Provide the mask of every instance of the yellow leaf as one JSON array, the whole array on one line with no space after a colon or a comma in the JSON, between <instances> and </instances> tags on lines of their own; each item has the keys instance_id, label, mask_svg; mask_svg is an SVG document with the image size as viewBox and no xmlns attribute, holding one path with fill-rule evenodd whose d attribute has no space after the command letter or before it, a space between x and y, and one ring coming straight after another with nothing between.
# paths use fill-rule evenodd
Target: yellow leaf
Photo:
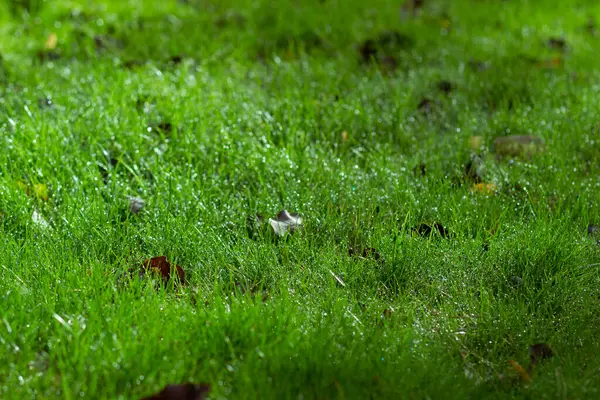
<instances>
[{"instance_id":1,"label":"yellow leaf","mask_svg":"<svg viewBox=\"0 0 600 400\"><path fill-rule=\"evenodd\" d=\"M45 43L45 49L48 50L52 50L56 48L57 44L57 36L55 33L51 33L48 37Z\"/></svg>"},{"instance_id":2,"label":"yellow leaf","mask_svg":"<svg viewBox=\"0 0 600 400\"><path fill-rule=\"evenodd\" d=\"M494 194L497 189L496 185L492 183L477 183L479 184L474 184L471 189L472 192L477 192L485 194Z\"/></svg>"},{"instance_id":3,"label":"yellow leaf","mask_svg":"<svg viewBox=\"0 0 600 400\"><path fill-rule=\"evenodd\" d=\"M343 143L347 142L347 141L349 137L348 132L346 131L342 131L341 134L341 140Z\"/></svg>"},{"instance_id":4,"label":"yellow leaf","mask_svg":"<svg viewBox=\"0 0 600 400\"><path fill-rule=\"evenodd\" d=\"M32 194L39 199L46 201L48 200L48 189L46 185L40 183L38 184L33 185L32 190Z\"/></svg>"},{"instance_id":5,"label":"yellow leaf","mask_svg":"<svg viewBox=\"0 0 600 400\"><path fill-rule=\"evenodd\" d=\"M528 372L519 364L515 361L511 360L509 361L512 367L523 381L523 382L528 383L532 380Z\"/></svg>"}]
</instances>

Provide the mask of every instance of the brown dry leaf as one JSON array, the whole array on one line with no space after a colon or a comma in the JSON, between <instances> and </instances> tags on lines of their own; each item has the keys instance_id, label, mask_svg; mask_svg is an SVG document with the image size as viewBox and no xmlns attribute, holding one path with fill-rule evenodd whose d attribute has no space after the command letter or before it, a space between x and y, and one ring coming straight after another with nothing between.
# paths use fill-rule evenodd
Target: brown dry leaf
<instances>
[{"instance_id":1,"label":"brown dry leaf","mask_svg":"<svg viewBox=\"0 0 600 400\"><path fill-rule=\"evenodd\" d=\"M187 384L168 385L158 393L150 396L141 398L140 400L204 400L211 391L211 385L204 383L199 384L185 383Z\"/></svg>"},{"instance_id":2,"label":"brown dry leaf","mask_svg":"<svg viewBox=\"0 0 600 400\"><path fill-rule=\"evenodd\" d=\"M493 194L497 191L497 187L495 184L491 183L476 183L478 184L474 184L471 188L471 192L476 193L488 194L489 195Z\"/></svg>"},{"instance_id":3,"label":"brown dry leaf","mask_svg":"<svg viewBox=\"0 0 600 400\"><path fill-rule=\"evenodd\" d=\"M182 285L185 281L185 274L183 269L179 265L175 265L168 262L166 256L158 256L146 260L142 262L140 276L144 276L146 272L150 271L153 273L160 274L164 282L166 283L171 279L171 275L172 270L175 270L179 281Z\"/></svg>"},{"instance_id":4,"label":"brown dry leaf","mask_svg":"<svg viewBox=\"0 0 600 400\"><path fill-rule=\"evenodd\" d=\"M529 157L544 150L545 146L545 141L538 137L530 135L511 135L495 138L493 145L493 151L500 157L518 157L520 156Z\"/></svg>"},{"instance_id":5,"label":"brown dry leaf","mask_svg":"<svg viewBox=\"0 0 600 400\"><path fill-rule=\"evenodd\" d=\"M44 48L47 50L54 50L56 47L58 42L57 37L58 36L54 33L50 33L50 34L45 42L45 44Z\"/></svg>"}]
</instances>

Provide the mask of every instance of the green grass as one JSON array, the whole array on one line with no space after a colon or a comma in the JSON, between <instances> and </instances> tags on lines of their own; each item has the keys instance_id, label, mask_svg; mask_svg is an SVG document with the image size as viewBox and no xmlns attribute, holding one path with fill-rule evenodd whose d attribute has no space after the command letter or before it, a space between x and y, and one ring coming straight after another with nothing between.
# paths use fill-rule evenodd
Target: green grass
<instances>
[{"instance_id":1,"label":"green grass","mask_svg":"<svg viewBox=\"0 0 600 400\"><path fill-rule=\"evenodd\" d=\"M596 398L600 389L600 287L598 238L587 236L588 224L600 224L600 73L596 67L600 45L587 23L600 15L596 1L427 1L419 16L401 18L397 1L316 1L47 1L0 1L0 299L0 399L51 398L135 399L152 394L170 383L207 382L212 385L211 399L240 398ZM302 214L304 229L284 239L249 238L245 218L260 213L272 218L281 208ZM186 270L187 286L155 288L150 279L130 279L127 272L147 258L164 254ZM530 134L545 139L545 150L533 156L498 159L491 148L495 138L508 134ZM483 136L484 182L497 185L495 194L473 193L463 170L471 157L470 136ZM529 384L518 377L510 361L529 367L529 345L547 342L556 355L536 368ZM392 30L409 38L378 50L395 59L361 60L360 44ZM420 238L410 228L439 221L452 235ZM376 249L382 259L349 256L348 247ZM136 216L129 212L128 196L143 197L147 206ZM550 37L565 37L566 50L548 48ZM56 49L43 50L50 33L58 35ZM439 81L450 81L454 88L448 95L437 88ZM430 100L430 113L417 109L424 97ZM34 189L48 188L48 199ZM182 54L182 63L168 60Z\"/></svg>"}]
</instances>

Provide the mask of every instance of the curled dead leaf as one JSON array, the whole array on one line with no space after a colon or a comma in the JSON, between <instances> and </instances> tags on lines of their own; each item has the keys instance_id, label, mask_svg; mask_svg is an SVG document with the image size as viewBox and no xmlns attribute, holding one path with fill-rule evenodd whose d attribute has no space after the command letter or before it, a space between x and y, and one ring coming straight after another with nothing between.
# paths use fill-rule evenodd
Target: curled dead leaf
<instances>
[{"instance_id":1,"label":"curled dead leaf","mask_svg":"<svg viewBox=\"0 0 600 400\"><path fill-rule=\"evenodd\" d=\"M185 274L183 269L178 265L173 265L169 262L165 256L158 256L146 260L142 262L140 274L141 278L148 272L154 273L161 276L164 283L166 283L171 279L172 275L172 271L174 271L178 279L179 283L185 283Z\"/></svg>"},{"instance_id":2,"label":"curled dead leaf","mask_svg":"<svg viewBox=\"0 0 600 400\"><path fill-rule=\"evenodd\" d=\"M299 214L295 213L290 213L286 210L281 210L277 215L276 219L269 219L268 221L274 232L276 236L284 236L288 233L293 234L296 230L300 228L302 224L302 218Z\"/></svg>"}]
</instances>

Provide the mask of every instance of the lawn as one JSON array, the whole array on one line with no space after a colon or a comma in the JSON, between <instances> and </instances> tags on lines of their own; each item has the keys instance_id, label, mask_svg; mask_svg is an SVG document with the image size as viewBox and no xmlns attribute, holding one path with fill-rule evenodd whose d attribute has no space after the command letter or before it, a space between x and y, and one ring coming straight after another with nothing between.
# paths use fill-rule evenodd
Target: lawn
<instances>
[{"instance_id":1,"label":"lawn","mask_svg":"<svg viewBox=\"0 0 600 400\"><path fill-rule=\"evenodd\" d=\"M0 0L0 243L0 399L138 399L158 393L168 384L210 384L210 399L396 398L401 399L530 398L586 399L600 397L600 69L600 3L592 1L425 0L412 9L396 1L138 0Z\"/></svg>"}]
</instances>

